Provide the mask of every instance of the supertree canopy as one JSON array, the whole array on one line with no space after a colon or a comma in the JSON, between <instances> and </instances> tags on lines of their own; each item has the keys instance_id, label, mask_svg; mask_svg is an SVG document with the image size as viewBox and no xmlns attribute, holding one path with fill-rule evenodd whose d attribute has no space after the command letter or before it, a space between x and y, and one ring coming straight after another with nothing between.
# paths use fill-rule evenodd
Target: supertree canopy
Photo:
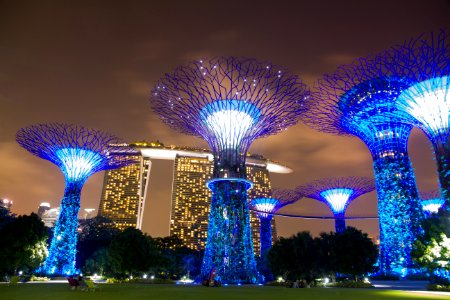
<instances>
[{"instance_id":1,"label":"supertree canopy","mask_svg":"<svg viewBox=\"0 0 450 300\"><path fill-rule=\"evenodd\" d=\"M199 136L205 139L211 147L214 157L213 179L207 185L213 191L208 229L208 236L201 275L207 278L214 268L223 282L256 282L259 276L257 272L252 247L247 198L247 191L253 184L246 179L245 157L250 144L257 138L277 133L296 123L299 117L305 110L304 102L309 95L307 88L298 78L283 68L251 59L228 57L221 57L208 61L195 61L188 65L179 67L171 74L166 74L152 91L151 104L153 109L165 123L177 130L190 135Z\"/></svg>"},{"instance_id":2,"label":"supertree canopy","mask_svg":"<svg viewBox=\"0 0 450 300\"><path fill-rule=\"evenodd\" d=\"M449 129L450 121L450 34L444 30L410 40L389 50L390 58L384 61L384 65L389 71L399 77L409 78L411 85L399 95L396 101L396 106L400 113L398 117L409 123L422 129L432 143L436 159L442 196L447 203L447 207L450 207L450 133Z\"/></svg>"},{"instance_id":3,"label":"supertree canopy","mask_svg":"<svg viewBox=\"0 0 450 300\"><path fill-rule=\"evenodd\" d=\"M335 226L336 232L342 232L346 229L345 218L345 212L347 207L353 200L366 193L373 191L375 188L375 184L373 179L362 177L355 177L326 178L314 181L308 184L297 187L297 192L305 197L315 199L324 203L331 209L335 217Z\"/></svg>"},{"instance_id":4,"label":"supertree canopy","mask_svg":"<svg viewBox=\"0 0 450 300\"><path fill-rule=\"evenodd\" d=\"M335 74L328 74L319 80L310 102L310 109L304 120L308 125L321 131L339 135L353 135L359 137L367 146L372 154L378 200L378 205L380 228L380 269L382 273L395 272L404 274L411 262L410 253L415 237L421 230L420 224L423 216L412 166L407 153L407 140L413 125L396 116L398 110L394 102L400 93L412 83L406 78L393 76L383 66L385 55L381 55L358 59L353 64L339 67Z\"/></svg>"},{"instance_id":5,"label":"supertree canopy","mask_svg":"<svg viewBox=\"0 0 450 300\"><path fill-rule=\"evenodd\" d=\"M443 200L439 191L429 191L427 192L422 192L421 191L420 196L422 200L422 207L424 212L428 217L432 214L436 214L443 207L445 207L445 203L446 205L444 198Z\"/></svg>"},{"instance_id":6,"label":"supertree canopy","mask_svg":"<svg viewBox=\"0 0 450 300\"><path fill-rule=\"evenodd\" d=\"M78 213L80 206L80 196L82 188L89 176L100 170L117 168L133 162L124 154L132 149L123 147L121 155L114 154L112 144L123 143L115 137L99 131L78 126L56 123L34 125L20 129L16 135L17 142L24 148L38 157L48 160L58 166L64 175L66 184L64 194L60 208L60 214L55 226L48 256L40 270L45 273L50 274L70 275L76 273L75 263L77 236L76 232L78 224Z\"/></svg>"},{"instance_id":7,"label":"supertree canopy","mask_svg":"<svg viewBox=\"0 0 450 300\"><path fill-rule=\"evenodd\" d=\"M272 191L272 197L268 198L258 198L254 199L249 202L250 209L254 210L260 221L260 255L264 256L270 249L272 245L272 228L271 224L272 218L272 214L276 212L280 209L285 206L293 203L300 199L301 195L294 190L286 189L274 188Z\"/></svg>"}]
</instances>

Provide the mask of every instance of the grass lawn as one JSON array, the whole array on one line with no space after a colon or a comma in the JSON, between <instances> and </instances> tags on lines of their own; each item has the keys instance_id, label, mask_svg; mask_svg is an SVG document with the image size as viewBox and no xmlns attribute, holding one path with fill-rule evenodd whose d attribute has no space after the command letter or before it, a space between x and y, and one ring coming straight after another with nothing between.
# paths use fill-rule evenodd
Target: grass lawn
<instances>
[{"instance_id":1,"label":"grass lawn","mask_svg":"<svg viewBox=\"0 0 450 300\"><path fill-rule=\"evenodd\" d=\"M0 300L47 300L51 299L60 300L73 300L93 299L116 300L148 299L155 300L161 299L168 300L231 300L237 299L248 300L263 300L267 299L286 300L294 299L313 300L332 300L336 299L349 300L368 300L375 299L379 300L390 299L449 299L450 295L432 295L419 293L399 291L364 289L313 288L309 289L291 289L282 287L236 286L230 286L218 288L210 288L199 286L158 285L132 284L108 284L100 285L101 290L93 292L74 291L69 289L69 284L45 283L36 284L20 284L16 286L10 286L6 284L0 284Z\"/></svg>"}]
</instances>

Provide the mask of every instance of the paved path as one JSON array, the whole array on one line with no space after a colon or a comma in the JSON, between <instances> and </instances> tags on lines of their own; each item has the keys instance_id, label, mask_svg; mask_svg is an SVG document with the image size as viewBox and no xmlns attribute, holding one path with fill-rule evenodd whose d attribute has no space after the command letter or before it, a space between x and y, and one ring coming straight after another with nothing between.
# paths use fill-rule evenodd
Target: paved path
<instances>
[{"instance_id":1,"label":"paved path","mask_svg":"<svg viewBox=\"0 0 450 300\"><path fill-rule=\"evenodd\" d=\"M426 286L428 283L428 281L421 281L405 280L383 281L374 280L372 283L376 288L380 289L401 290L419 291L423 291L426 290Z\"/></svg>"}]
</instances>

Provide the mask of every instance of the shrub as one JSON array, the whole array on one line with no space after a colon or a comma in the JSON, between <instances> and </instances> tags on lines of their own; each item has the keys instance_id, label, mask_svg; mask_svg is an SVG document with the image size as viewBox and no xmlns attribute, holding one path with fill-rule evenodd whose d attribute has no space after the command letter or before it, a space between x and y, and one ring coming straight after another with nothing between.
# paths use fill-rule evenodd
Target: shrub
<instances>
[{"instance_id":1,"label":"shrub","mask_svg":"<svg viewBox=\"0 0 450 300\"><path fill-rule=\"evenodd\" d=\"M33 275L32 275L30 279L30 281L47 281L51 280L49 278L44 276L45 277L41 277Z\"/></svg>"},{"instance_id":2,"label":"shrub","mask_svg":"<svg viewBox=\"0 0 450 300\"><path fill-rule=\"evenodd\" d=\"M443 285L433 284L429 284L426 286L427 290L434 291L439 291L450 292L450 285Z\"/></svg>"},{"instance_id":3,"label":"shrub","mask_svg":"<svg viewBox=\"0 0 450 300\"><path fill-rule=\"evenodd\" d=\"M17 285L20 279L20 277L18 276L12 276L10 279L9 284L12 285Z\"/></svg>"}]
</instances>

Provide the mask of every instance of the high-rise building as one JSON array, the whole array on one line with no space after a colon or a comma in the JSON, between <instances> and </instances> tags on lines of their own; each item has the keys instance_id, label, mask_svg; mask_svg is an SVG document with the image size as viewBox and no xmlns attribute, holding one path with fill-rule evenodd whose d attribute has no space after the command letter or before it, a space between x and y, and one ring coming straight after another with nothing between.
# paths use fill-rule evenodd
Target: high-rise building
<instances>
[{"instance_id":1,"label":"high-rise building","mask_svg":"<svg viewBox=\"0 0 450 300\"><path fill-rule=\"evenodd\" d=\"M98 211L98 215L108 219L112 222L113 226L120 229L124 229L128 227L134 227L140 229L142 225L142 218L144 207L144 202L148 180L148 175L150 170L151 164L150 160L137 154L135 157L139 162L134 164L131 164L121 168L105 171L104 182Z\"/></svg>"},{"instance_id":2,"label":"high-rise building","mask_svg":"<svg viewBox=\"0 0 450 300\"><path fill-rule=\"evenodd\" d=\"M192 249L199 250L204 248L206 243L208 227L208 219L210 207L211 192L206 186L206 182L212 177L212 164L208 157L200 157L182 156L178 155L175 159L174 168L170 223L170 235L176 235L182 239L185 245Z\"/></svg>"},{"instance_id":3,"label":"high-rise building","mask_svg":"<svg viewBox=\"0 0 450 300\"><path fill-rule=\"evenodd\" d=\"M210 205L211 192L206 186L206 182L211 179L213 167L212 155L208 150L195 148L171 146L165 146L158 142L141 142L132 144L141 152L137 156L139 163L118 169L105 172L105 178L99 210L99 215L112 221L115 227L122 229L129 227L141 228L144 205L152 159L162 159L174 161L172 194L171 199L170 235L176 235L190 248L198 250L204 248L206 243ZM280 164L268 160L261 156L253 155L247 157L247 178L255 184L249 192L249 200L256 198L269 196L271 191L269 172L282 173L289 173L293 170ZM251 224L255 253L259 253L259 219L251 212ZM273 240L276 240L276 232L275 223L273 220Z\"/></svg>"}]
</instances>

